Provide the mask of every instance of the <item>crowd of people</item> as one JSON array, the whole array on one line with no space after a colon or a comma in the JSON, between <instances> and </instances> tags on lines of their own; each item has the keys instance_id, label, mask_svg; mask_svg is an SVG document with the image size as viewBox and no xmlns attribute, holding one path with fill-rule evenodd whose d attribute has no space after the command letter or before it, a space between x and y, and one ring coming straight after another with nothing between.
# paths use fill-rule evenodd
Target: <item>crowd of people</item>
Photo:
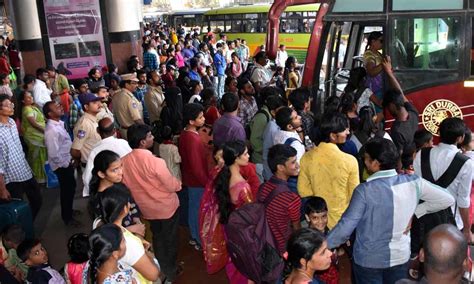
<instances>
[{"instance_id":1,"label":"crowd of people","mask_svg":"<svg viewBox=\"0 0 474 284\"><path fill-rule=\"evenodd\" d=\"M297 60L281 44L275 64L270 62L263 48L252 55L244 39L228 40L226 34L202 36L157 24L144 29L143 56L130 56L126 72L119 72L115 64L91 68L87 78L71 87L67 78L53 67L39 68L35 75L25 75L21 87L10 89L9 73L1 73L0 120L0 199L5 200L26 196L34 219L42 206L42 191L52 170L59 180L61 216L65 226L83 228L73 204L77 184L83 184L83 195L88 197L88 211L94 227L71 237L67 247L70 259L61 274L48 264L48 255L40 240L27 238L21 224L8 225L3 231L0 246L0 273L2 283L150 283L160 280L172 284L184 270L178 261L178 242L179 212L186 206L190 247L202 252L209 274L225 269L229 283L339 283L338 257L346 253L352 262L352 280L356 283L459 283L468 267L467 245L471 242L471 191L473 175L473 142L470 130L460 118L447 118L440 124L440 143L434 147L431 133L418 129L418 112L405 96L392 70L390 58L380 54L384 35L376 31L369 35L364 67L353 69L343 95L327 97L323 113L312 113L312 90L301 86ZM180 204L179 194L187 191L187 204ZM389 114L394 118L389 131L384 117ZM383 86L384 76L390 86ZM422 270L417 263L425 262Z\"/></svg>"}]
</instances>

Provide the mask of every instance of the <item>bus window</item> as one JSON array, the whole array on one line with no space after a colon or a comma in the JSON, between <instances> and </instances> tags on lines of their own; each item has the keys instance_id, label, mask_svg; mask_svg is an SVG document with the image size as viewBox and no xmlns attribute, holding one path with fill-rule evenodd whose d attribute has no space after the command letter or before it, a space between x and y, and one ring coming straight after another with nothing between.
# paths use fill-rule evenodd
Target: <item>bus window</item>
<instances>
[{"instance_id":1,"label":"bus window","mask_svg":"<svg viewBox=\"0 0 474 284\"><path fill-rule=\"evenodd\" d=\"M224 31L224 21L222 20L211 20L210 23L210 27L212 32L218 34Z\"/></svg>"},{"instance_id":2,"label":"bus window","mask_svg":"<svg viewBox=\"0 0 474 284\"><path fill-rule=\"evenodd\" d=\"M242 19L242 15L240 14L233 14L235 15L230 15L231 21L231 27L229 31L230 32L238 33L241 32Z\"/></svg>"},{"instance_id":3,"label":"bus window","mask_svg":"<svg viewBox=\"0 0 474 284\"><path fill-rule=\"evenodd\" d=\"M226 32L231 32L232 28L231 29L232 18L231 20L231 15L225 15L225 20L224 25L225 29L223 30Z\"/></svg>"},{"instance_id":4,"label":"bus window","mask_svg":"<svg viewBox=\"0 0 474 284\"><path fill-rule=\"evenodd\" d=\"M421 69L425 70L436 69L458 69L460 58L460 31L461 27L459 18L454 17L446 18L426 18L404 19L394 19L392 27L392 43L390 49L394 68L399 69Z\"/></svg>"},{"instance_id":5,"label":"bus window","mask_svg":"<svg viewBox=\"0 0 474 284\"><path fill-rule=\"evenodd\" d=\"M289 33L300 33L304 32L305 28L303 20L302 12L288 12L286 18L286 32ZM308 22L307 25L308 27Z\"/></svg>"},{"instance_id":6,"label":"bus window","mask_svg":"<svg viewBox=\"0 0 474 284\"><path fill-rule=\"evenodd\" d=\"M258 15L260 16L259 20L259 28L258 32L262 33L266 33L267 29L268 15L268 13L262 13Z\"/></svg>"},{"instance_id":7,"label":"bus window","mask_svg":"<svg viewBox=\"0 0 474 284\"><path fill-rule=\"evenodd\" d=\"M253 33L257 32L258 20L258 14L246 14L244 15L243 26L243 32L248 33Z\"/></svg>"},{"instance_id":8,"label":"bus window","mask_svg":"<svg viewBox=\"0 0 474 284\"><path fill-rule=\"evenodd\" d=\"M460 75L461 45L461 20L456 17L447 17L443 18L426 18L394 19L391 26L392 31L392 35L389 54L392 58L392 64L404 88L407 89L419 87L422 85L456 80ZM410 71L423 71L415 74Z\"/></svg>"}]
</instances>

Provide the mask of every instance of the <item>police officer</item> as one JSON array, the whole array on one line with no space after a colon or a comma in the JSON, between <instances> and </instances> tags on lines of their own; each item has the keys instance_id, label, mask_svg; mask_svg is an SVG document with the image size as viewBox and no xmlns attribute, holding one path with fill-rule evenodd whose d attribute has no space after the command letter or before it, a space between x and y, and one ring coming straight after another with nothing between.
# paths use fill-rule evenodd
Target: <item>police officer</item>
<instances>
[{"instance_id":1,"label":"police officer","mask_svg":"<svg viewBox=\"0 0 474 284\"><path fill-rule=\"evenodd\" d=\"M140 101L137 100L133 94L137 88L139 81L134 73L122 75L122 80L120 83L121 91L113 97L113 112L117 121L120 126L120 133L123 139L127 139L127 129L134 124L144 124L143 115L143 107Z\"/></svg>"},{"instance_id":2,"label":"police officer","mask_svg":"<svg viewBox=\"0 0 474 284\"><path fill-rule=\"evenodd\" d=\"M85 113L78 121L75 126L73 131L74 137L73 143L71 149L71 156L75 159L81 161L81 165L85 168L89 154L92 149L101 139L100 135L97 132L98 123L97 120L97 115L100 111L102 104L101 102L102 98L91 93L79 94L79 100Z\"/></svg>"},{"instance_id":3,"label":"police officer","mask_svg":"<svg viewBox=\"0 0 474 284\"><path fill-rule=\"evenodd\" d=\"M108 93L109 88L104 85L100 85L95 91L95 92L97 96L102 98L102 107L100 111L97 116L97 121L99 121L104 118L110 118L114 123L114 116L112 112L108 107L109 97L109 91Z\"/></svg>"}]
</instances>

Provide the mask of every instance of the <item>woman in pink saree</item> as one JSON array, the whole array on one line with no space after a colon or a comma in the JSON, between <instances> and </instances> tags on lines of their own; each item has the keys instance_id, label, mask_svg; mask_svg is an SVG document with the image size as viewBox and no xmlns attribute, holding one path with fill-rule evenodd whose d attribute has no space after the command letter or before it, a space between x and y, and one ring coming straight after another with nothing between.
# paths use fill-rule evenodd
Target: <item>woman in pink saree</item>
<instances>
[{"instance_id":1,"label":"woman in pink saree","mask_svg":"<svg viewBox=\"0 0 474 284\"><path fill-rule=\"evenodd\" d=\"M249 155L245 143L241 141L234 141L223 144L222 155L223 164L221 168L217 167L217 175L210 175L215 178L207 185L201 204L200 217L201 235L204 253L208 267L208 272L211 273L215 272L225 264L226 273L231 284L241 284L254 283L240 273L233 264L227 254L225 243L225 239L224 227L227 223L231 212L244 204L253 202L255 199L250 186L240 172L240 166L246 166L249 162ZM220 156L218 151L216 156Z\"/></svg>"}]
</instances>

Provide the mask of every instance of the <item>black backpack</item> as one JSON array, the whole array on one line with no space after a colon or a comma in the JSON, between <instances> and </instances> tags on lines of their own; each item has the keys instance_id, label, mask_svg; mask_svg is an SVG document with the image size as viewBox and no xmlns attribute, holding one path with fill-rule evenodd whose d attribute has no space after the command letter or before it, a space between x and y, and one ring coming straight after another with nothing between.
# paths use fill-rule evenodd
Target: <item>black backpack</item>
<instances>
[{"instance_id":1,"label":"black backpack","mask_svg":"<svg viewBox=\"0 0 474 284\"><path fill-rule=\"evenodd\" d=\"M456 226L455 216L450 207L434 213L427 214L420 218L413 217L411 232L411 243L412 253L418 253L425 236L433 228L441 224L452 224ZM430 152L432 148L422 148L420 160L421 164L422 177L427 180L441 187L446 188L454 181L463 166L469 158L461 153L457 153L445 172L436 180L433 177L430 166ZM457 204L455 207L455 214L457 210ZM420 201L421 204L424 201Z\"/></svg>"}]
</instances>

